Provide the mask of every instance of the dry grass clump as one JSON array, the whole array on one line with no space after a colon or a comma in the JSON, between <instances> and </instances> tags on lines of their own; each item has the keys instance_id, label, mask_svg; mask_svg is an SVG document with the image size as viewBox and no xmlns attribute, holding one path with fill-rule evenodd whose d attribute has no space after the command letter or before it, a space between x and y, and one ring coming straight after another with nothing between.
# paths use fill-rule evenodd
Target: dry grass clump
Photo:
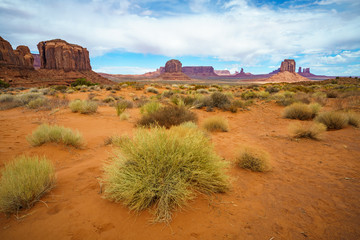
<instances>
[{"instance_id":1,"label":"dry grass clump","mask_svg":"<svg viewBox=\"0 0 360 240\"><path fill-rule=\"evenodd\" d=\"M71 101L69 105L70 108L72 112L79 112L83 114L87 114L94 113L97 111L98 105L97 103L92 101L82 100L76 99L78 100Z\"/></svg>"},{"instance_id":2,"label":"dry grass clump","mask_svg":"<svg viewBox=\"0 0 360 240\"><path fill-rule=\"evenodd\" d=\"M117 116L121 116L127 108L131 108L133 107L133 103L129 101L125 100L120 100L118 101L114 104L114 108L115 107L117 114Z\"/></svg>"},{"instance_id":3,"label":"dry grass clump","mask_svg":"<svg viewBox=\"0 0 360 240\"><path fill-rule=\"evenodd\" d=\"M171 221L172 215L172 211L184 205L188 200L193 198L196 192L200 192L208 194L228 191L229 186L228 179L224 172L225 164L215 152L208 138L205 137L202 131L197 128L185 126L178 126L167 130L158 126L150 130L144 129L138 129L133 138L129 141L123 141L119 147L119 151L114 158L105 168L104 183L105 181L105 198L109 199L116 202L122 202L132 210L139 211L149 208L154 208L154 222L167 222Z\"/></svg>"},{"instance_id":4,"label":"dry grass clump","mask_svg":"<svg viewBox=\"0 0 360 240\"><path fill-rule=\"evenodd\" d=\"M213 107L217 107L221 109L223 109L230 105L230 101L229 97L225 94L220 92L215 92L210 95L212 101L212 105Z\"/></svg>"},{"instance_id":5,"label":"dry grass clump","mask_svg":"<svg viewBox=\"0 0 360 240\"><path fill-rule=\"evenodd\" d=\"M146 103L140 108L141 115L142 114L144 115L151 114L157 111L161 108L161 104L157 101L151 101Z\"/></svg>"},{"instance_id":6,"label":"dry grass clump","mask_svg":"<svg viewBox=\"0 0 360 240\"><path fill-rule=\"evenodd\" d=\"M153 87L147 87L146 90L146 92L149 92L157 94L159 93L159 90Z\"/></svg>"},{"instance_id":7,"label":"dry grass clump","mask_svg":"<svg viewBox=\"0 0 360 240\"><path fill-rule=\"evenodd\" d=\"M138 120L137 124L138 126L142 126L151 127L156 125L164 127L169 128L172 126L179 125L182 123L190 121L195 122L197 121L197 117L196 114L188 110L187 108L178 106L170 105L172 106L169 106L163 107L154 112L144 115Z\"/></svg>"},{"instance_id":8,"label":"dry grass clump","mask_svg":"<svg viewBox=\"0 0 360 240\"><path fill-rule=\"evenodd\" d=\"M243 147L240 151L239 155L237 159L237 164L242 168L249 169L252 171L258 172L262 172L270 170L271 168L269 161L269 154L266 152L259 149L248 147Z\"/></svg>"},{"instance_id":9,"label":"dry grass clump","mask_svg":"<svg viewBox=\"0 0 360 240\"><path fill-rule=\"evenodd\" d=\"M55 125L42 124L27 137L27 141L33 146L39 146L45 143L50 142L62 143L66 145L70 145L75 147L76 148L82 147L83 143L82 137L81 135L78 131L74 132L73 130L61 126Z\"/></svg>"},{"instance_id":10,"label":"dry grass clump","mask_svg":"<svg viewBox=\"0 0 360 240\"><path fill-rule=\"evenodd\" d=\"M52 163L45 158L20 156L13 161L6 164L5 165L1 172L0 189L0 211L8 214L15 213L22 209L26 209L32 207L41 197L55 186L55 171Z\"/></svg>"},{"instance_id":11,"label":"dry grass clump","mask_svg":"<svg viewBox=\"0 0 360 240\"><path fill-rule=\"evenodd\" d=\"M353 112L349 112L347 113L348 119L348 124L358 128L359 126L360 128L360 114L358 113Z\"/></svg>"},{"instance_id":12,"label":"dry grass clump","mask_svg":"<svg viewBox=\"0 0 360 240\"><path fill-rule=\"evenodd\" d=\"M214 117L210 117L204 120L203 124L203 128L207 130L207 131L214 132L216 131L227 132L229 131L229 125L227 119L224 118L220 116L212 116Z\"/></svg>"},{"instance_id":13,"label":"dry grass clump","mask_svg":"<svg viewBox=\"0 0 360 240\"><path fill-rule=\"evenodd\" d=\"M286 118L304 120L308 120L314 118L318 113L321 107L318 103L309 104L299 103L294 103L289 106L288 106L284 109L283 116Z\"/></svg>"},{"instance_id":14,"label":"dry grass clump","mask_svg":"<svg viewBox=\"0 0 360 240\"><path fill-rule=\"evenodd\" d=\"M315 123L306 124L302 123L295 123L290 125L289 128L290 132L292 133L293 137L298 138L307 138L316 140L320 140L321 138L321 134L326 131L327 127L324 124L315 122Z\"/></svg>"},{"instance_id":15,"label":"dry grass clump","mask_svg":"<svg viewBox=\"0 0 360 240\"><path fill-rule=\"evenodd\" d=\"M347 126L349 118L348 117L345 113L339 112L322 112L316 117L315 121L319 122L325 125L329 129L341 129Z\"/></svg>"}]
</instances>

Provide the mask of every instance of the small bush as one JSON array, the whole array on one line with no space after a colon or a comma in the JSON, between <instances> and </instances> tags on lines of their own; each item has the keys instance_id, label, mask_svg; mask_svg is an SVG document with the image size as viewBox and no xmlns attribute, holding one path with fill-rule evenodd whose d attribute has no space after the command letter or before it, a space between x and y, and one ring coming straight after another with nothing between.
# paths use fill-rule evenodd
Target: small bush
<instances>
[{"instance_id":1,"label":"small bush","mask_svg":"<svg viewBox=\"0 0 360 240\"><path fill-rule=\"evenodd\" d=\"M157 94L159 93L158 89L157 89L153 87L148 87L147 86L146 91L149 92Z\"/></svg>"},{"instance_id":2,"label":"small bush","mask_svg":"<svg viewBox=\"0 0 360 240\"><path fill-rule=\"evenodd\" d=\"M241 98L245 100L252 99L256 98L257 96L257 94L255 92L251 91L247 91L241 94Z\"/></svg>"},{"instance_id":3,"label":"small bush","mask_svg":"<svg viewBox=\"0 0 360 240\"><path fill-rule=\"evenodd\" d=\"M78 112L82 114L87 114L94 113L97 111L98 105L97 103L92 101L82 100L76 99L78 100L71 101L69 105L70 108L72 112Z\"/></svg>"},{"instance_id":4,"label":"small bush","mask_svg":"<svg viewBox=\"0 0 360 240\"><path fill-rule=\"evenodd\" d=\"M339 112L323 112L318 115L315 120L318 122L323 123L329 129L341 129L347 126L348 122L348 117L346 114Z\"/></svg>"},{"instance_id":5,"label":"small bush","mask_svg":"<svg viewBox=\"0 0 360 240\"><path fill-rule=\"evenodd\" d=\"M171 105L173 106L169 106L163 107L154 112L144 115L142 117L137 123L137 125L142 126L151 127L157 125L164 127L169 128L172 126L181 124L181 123L189 121L196 122L197 118L196 114L190 111L184 107L175 106Z\"/></svg>"},{"instance_id":6,"label":"small bush","mask_svg":"<svg viewBox=\"0 0 360 240\"><path fill-rule=\"evenodd\" d=\"M359 126L360 128L360 115L359 113L349 112L348 114L347 112L348 120L348 124L358 128Z\"/></svg>"},{"instance_id":7,"label":"small bush","mask_svg":"<svg viewBox=\"0 0 360 240\"><path fill-rule=\"evenodd\" d=\"M39 146L45 143L49 142L62 143L66 145L70 145L75 147L76 148L82 147L83 143L82 137L81 135L78 131L74 132L71 129L56 125L51 126L47 124L42 124L27 137L27 141L33 146Z\"/></svg>"},{"instance_id":8,"label":"small bush","mask_svg":"<svg viewBox=\"0 0 360 240\"><path fill-rule=\"evenodd\" d=\"M215 117L211 117L204 120L203 127L208 131L212 132L217 131L228 132L229 130L229 125L227 119L224 118L219 116L213 116Z\"/></svg>"},{"instance_id":9,"label":"small bush","mask_svg":"<svg viewBox=\"0 0 360 240\"><path fill-rule=\"evenodd\" d=\"M294 138L307 138L316 140L320 140L321 134L326 131L326 127L324 124L315 122L315 123L308 124L300 123L295 123L290 125L289 128Z\"/></svg>"},{"instance_id":10,"label":"small bush","mask_svg":"<svg viewBox=\"0 0 360 240\"><path fill-rule=\"evenodd\" d=\"M308 120L314 118L317 114L320 109L320 105L318 104L312 104L308 105L303 103L293 103L293 104L289 106L284 109L283 116L286 118L304 120Z\"/></svg>"},{"instance_id":11,"label":"small bush","mask_svg":"<svg viewBox=\"0 0 360 240\"><path fill-rule=\"evenodd\" d=\"M128 120L130 116L128 113L124 112L122 112L119 116L121 121L126 120Z\"/></svg>"},{"instance_id":12,"label":"small bush","mask_svg":"<svg viewBox=\"0 0 360 240\"><path fill-rule=\"evenodd\" d=\"M71 84L72 87L81 86L90 86L97 85L91 82L86 80L86 78L78 78L80 79L76 79L76 81L72 83Z\"/></svg>"},{"instance_id":13,"label":"small bush","mask_svg":"<svg viewBox=\"0 0 360 240\"><path fill-rule=\"evenodd\" d=\"M223 109L230 105L230 101L228 97L228 96L223 93L219 92L215 92L210 95L210 96L212 100L213 107L217 107L221 109Z\"/></svg>"},{"instance_id":14,"label":"small bush","mask_svg":"<svg viewBox=\"0 0 360 240\"><path fill-rule=\"evenodd\" d=\"M32 157L20 156L13 161L6 164L5 165L1 172L0 189L0 211L8 214L15 213L22 209L26 209L32 207L41 197L55 186L55 171L52 163L45 158Z\"/></svg>"},{"instance_id":15,"label":"small bush","mask_svg":"<svg viewBox=\"0 0 360 240\"><path fill-rule=\"evenodd\" d=\"M132 102L125 100L120 100L114 104L114 106L117 112L117 116L119 116L126 110L124 109L130 108L134 107L133 106Z\"/></svg>"},{"instance_id":16,"label":"small bush","mask_svg":"<svg viewBox=\"0 0 360 240\"><path fill-rule=\"evenodd\" d=\"M15 100L15 96L10 94L4 94L0 95L0 103L5 102L11 102Z\"/></svg>"},{"instance_id":17,"label":"small bush","mask_svg":"<svg viewBox=\"0 0 360 240\"><path fill-rule=\"evenodd\" d=\"M6 88L10 87L10 84L2 80L0 80L0 88Z\"/></svg>"},{"instance_id":18,"label":"small bush","mask_svg":"<svg viewBox=\"0 0 360 240\"><path fill-rule=\"evenodd\" d=\"M238 157L237 160L238 165L242 168L249 169L252 171L258 172L262 172L270 170L269 155L268 153L258 149L247 147L243 147L240 152Z\"/></svg>"},{"instance_id":19,"label":"small bush","mask_svg":"<svg viewBox=\"0 0 360 240\"><path fill-rule=\"evenodd\" d=\"M131 210L139 211L154 207L154 221L159 222L167 222L171 221L173 211L182 206L198 192L207 194L216 193L221 193L227 191L229 187L228 179L224 172L226 164L216 154L208 138L205 137L202 131L196 128L185 126L178 126L167 130L157 127L150 130L140 129L135 133L134 138L128 141L123 141L119 146L120 152L116 153L115 157L105 168L104 183L105 181L105 198L117 202L121 202L128 206Z\"/></svg>"},{"instance_id":20,"label":"small bush","mask_svg":"<svg viewBox=\"0 0 360 240\"><path fill-rule=\"evenodd\" d=\"M155 112L159 110L161 106L161 104L157 101L151 101L146 103L140 108L140 110L141 114L145 115L154 113Z\"/></svg>"},{"instance_id":21,"label":"small bush","mask_svg":"<svg viewBox=\"0 0 360 240\"><path fill-rule=\"evenodd\" d=\"M45 106L49 104L49 101L45 98L39 98L32 100L25 106L31 109L38 109Z\"/></svg>"}]
</instances>

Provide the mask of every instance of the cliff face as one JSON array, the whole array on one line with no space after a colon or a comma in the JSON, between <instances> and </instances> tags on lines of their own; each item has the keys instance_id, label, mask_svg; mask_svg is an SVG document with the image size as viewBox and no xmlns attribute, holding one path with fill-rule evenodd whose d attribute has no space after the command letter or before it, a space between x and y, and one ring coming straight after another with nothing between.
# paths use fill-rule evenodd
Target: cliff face
<instances>
[{"instance_id":1,"label":"cliff face","mask_svg":"<svg viewBox=\"0 0 360 240\"><path fill-rule=\"evenodd\" d=\"M284 72L287 71L293 73L295 73L296 65L295 60L291 59L286 59L281 63L280 72Z\"/></svg>"},{"instance_id":2,"label":"cliff face","mask_svg":"<svg viewBox=\"0 0 360 240\"><path fill-rule=\"evenodd\" d=\"M186 66L182 68L182 72L187 75L193 77L202 77L213 76L217 76L217 74L215 72L213 67L211 66L193 66L195 67L190 66Z\"/></svg>"},{"instance_id":3,"label":"cliff face","mask_svg":"<svg viewBox=\"0 0 360 240\"><path fill-rule=\"evenodd\" d=\"M4 67L22 69L34 69L33 67L33 63L34 59L28 47L26 46L18 46L14 51L10 43L1 37L0 38L0 66Z\"/></svg>"},{"instance_id":4,"label":"cliff face","mask_svg":"<svg viewBox=\"0 0 360 240\"><path fill-rule=\"evenodd\" d=\"M63 40L59 39L41 42L37 45L40 55L41 69L63 70L66 71L90 71L91 69L90 61L89 57L89 53L87 49L75 44L70 44Z\"/></svg>"},{"instance_id":5,"label":"cliff face","mask_svg":"<svg viewBox=\"0 0 360 240\"><path fill-rule=\"evenodd\" d=\"M178 60L173 59L168 61L167 61L165 65L165 68L160 69L161 74L160 77L161 78L164 80L190 80L190 79L187 75L182 72L182 63Z\"/></svg>"}]
</instances>

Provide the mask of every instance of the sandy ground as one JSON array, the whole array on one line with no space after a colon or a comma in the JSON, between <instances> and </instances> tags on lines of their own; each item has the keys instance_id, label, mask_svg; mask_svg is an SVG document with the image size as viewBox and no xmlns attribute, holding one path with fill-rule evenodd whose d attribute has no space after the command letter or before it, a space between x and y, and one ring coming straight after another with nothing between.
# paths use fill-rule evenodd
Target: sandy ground
<instances>
[{"instance_id":1,"label":"sandy ground","mask_svg":"<svg viewBox=\"0 0 360 240\"><path fill-rule=\"evenodd\" d=\"M120 121L116 114L115 109L107 106L99 107L97 114L85 115L73 113L67 108L52 115L47 111L39 112L18 108L0 112L0 168L8 161L21 154L35 155L44 155L56 165L57 186L47 195L38 203L30 210L19 212L17 220L14 215L9 218L0 213L0 239L110 239L161 239L264 239L268 240L287 239L360 239L360 129L349 127L336 131L329 131L324 134L324 139L320 141L291 139L287 126L296 120L283 119L281 115L283 108L272 103L259 102L248 111L234 113L218 111L209 113L204 110L193 110L199 115L199 125L206 118L213 115L222 115L228 119L230 126L230 132L210 134L212 141L218 154L230 162L229 172L232 188L230 192L211 196L199 196L185 207L174 214L171 224L150 224L151 214L147 211L136 213L130 212L125 206L108 201L101 196L99 180L104 162L112 155L112 147L104 145L104 138L114 135L133 134L135 120L139 118L139 109L129 109L131 117L128 121ZM79 130L86 141L86 147L82 150L55 144L48 144L38 147L30 147L25 138L42 122L54 123ZM265 173L255 173L237 167L234 162L238 150L241 145L256 146L269 152L271 156L272 171ZM86 98L87 93L69 95L71 98Z\"/></svg>"}]
</instances>

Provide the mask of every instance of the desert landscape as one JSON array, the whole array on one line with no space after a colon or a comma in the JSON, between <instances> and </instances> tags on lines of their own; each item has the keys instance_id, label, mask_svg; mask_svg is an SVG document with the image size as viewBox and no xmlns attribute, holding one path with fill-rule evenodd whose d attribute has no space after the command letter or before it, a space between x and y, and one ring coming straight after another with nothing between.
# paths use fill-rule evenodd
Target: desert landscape
<instances>
[{"instance_id":1,"label":"desert landscape","mask_svg":"<svg viewBox=\"0 0 360 240\"><path fill-rule=\"evenodd\" d=\"M360 5L357 1L241 1L99 1L71 1L67 4L51 2L45 4L30 0L25 2L17 1L0 3L2 22L9 24L0 28L0 240L49 239L189 240L249 240L355 240L360 239L360 100L358 12Z\"/></svg>"}]
</instances>

